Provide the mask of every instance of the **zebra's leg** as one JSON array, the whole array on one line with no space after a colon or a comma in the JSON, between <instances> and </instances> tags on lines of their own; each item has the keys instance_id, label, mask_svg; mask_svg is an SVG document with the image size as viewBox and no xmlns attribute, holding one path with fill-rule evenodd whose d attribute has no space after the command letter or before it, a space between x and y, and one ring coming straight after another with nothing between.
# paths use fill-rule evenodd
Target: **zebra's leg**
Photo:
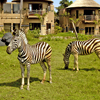
<instances>
[{"instance_id":1,"label":"zebra's leg","mask_svg":"<svg viewBox=\"0 0 100 100\"><path fill-rule=\"evenodd\" d=\"M100 52L96 51L95 52L99 59L100 59Z\"/></svg>"},{"instance_id":2,"label":"zebra's leg","mask_svg":"<svg viewBox=\"0 0 100 100\"><path fill-rule=\"evenodd\" d=\"M26 67L27 65L27 90L29 90L30 80L30 63L27 63Z\"/></svg>"},{"instance_id":3,"label":"zebra's leg","mask_svg":"<svg viewBox=\"0 0 100 100\"><path fill-rule=\"evenodd\" d=\"M51 72L51 64L49 59L47 62L49 73L49 79L50 81L48 82L52 83L52 79Z\"/></svg>"},{"instance_id":4,"label":"zebra's leg","mask_svg":"<svg viewBox=\"0 0 100 100\"><path fill-rule=\"evenodd\" d=\"M45 80L46 76L47 67L46 66L44 62L40 62L40 64L42 68L44 73L43 78L41 82L43 84Z\"/></svg>"},{"instance_id":5,"label":"zebra's leg","mask_svg":"<svg viewBox=\"0 0 100 100\"><path fill-rule=\"evenodd\" d=\"M79 71L78 64L78 54L74 54L74 66L73 70L75 70L75 67L77 67L77 71Z\"/></svg>"},{"instance_id":6,"label":"zebra's leg","mask_svg":"<svg viewBox=\"0 0 100 100\"><path fill-rule=\"evenodd\" d=\"M21 71L22 80L20 89L23 89L24 81L24 76L25 66L24 65L20 63Z\"/></svg>"}]
</instances>

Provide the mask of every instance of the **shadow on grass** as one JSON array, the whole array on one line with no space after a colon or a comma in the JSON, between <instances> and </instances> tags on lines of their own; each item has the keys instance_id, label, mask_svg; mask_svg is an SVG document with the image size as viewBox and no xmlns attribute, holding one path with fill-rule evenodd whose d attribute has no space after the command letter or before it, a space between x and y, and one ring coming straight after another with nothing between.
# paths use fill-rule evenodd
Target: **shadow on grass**
<instances>
[{"instance_id":1,"label":"shadow on grass","mask_svg":"<svg viewBox=\"0 0 100 100\"><path fill-rule=\"evenodd\" d=\"M17 80L12 82L8 82L0 83L0 86L7 86L16 87L20 87L21 83L21 78ZM30 77L30 83L32 83L34 81L42 81L38 78L36 78ZM25 78L25 86L27 83L27 78Z\"/></svg>"},{"instance_id":2,"label":"shadow on grass","mask_svg":"<svg viewBox=\"0 0 100 100\"><path fill-rule=\"evenodd\" d=\"M95 71L96 70L96 71L100 71L100 69L96 69L96 68L83 68L78 70L85 70L85 71ZM70 71L75 71L72 68L65 69L65 68L57 68L57 70L70 70ZM75 70L76 71L76 70Z\"/></svg>"},{"instance_id":3,"label":"shadow on grass","mask_svg":"<svg viewBox=\"0 0 100 100\"><path fill-rule=\"evenodd\" d=\"M57 68L57 70L68 70L73 71L73 69L69 68L68 69L62 68Z\"/></svg>"},{"instance_id":4,"label":"shadow on grass","mask_svg":"<svg viewBox=\"0 0 100 100\"><path fill-rule=\"evenodd\" d=\"M100 69L92 68L83 68L79 70L91 71L96 71L94 70L99 71L100 71Z\"/></svg>"}]
</instances>

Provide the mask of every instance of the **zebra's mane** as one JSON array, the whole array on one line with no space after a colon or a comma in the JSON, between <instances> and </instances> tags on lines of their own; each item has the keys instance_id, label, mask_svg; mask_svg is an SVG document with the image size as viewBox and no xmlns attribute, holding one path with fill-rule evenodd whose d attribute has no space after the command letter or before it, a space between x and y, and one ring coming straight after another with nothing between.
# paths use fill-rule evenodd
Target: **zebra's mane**
<instances>
[{"instance_id":1,"label":"zebra's mane","mask_svg":"<svg viewBox=\"0 0 100 100\"><path fill-rule=\"evenodd\" d=\"M19 36L24 40L25 44L28 44L28 40L27 39L24 31L22 30L17 30L15 29L13 33L13 35L15 35Z\"/></svg>"}]
</instances>

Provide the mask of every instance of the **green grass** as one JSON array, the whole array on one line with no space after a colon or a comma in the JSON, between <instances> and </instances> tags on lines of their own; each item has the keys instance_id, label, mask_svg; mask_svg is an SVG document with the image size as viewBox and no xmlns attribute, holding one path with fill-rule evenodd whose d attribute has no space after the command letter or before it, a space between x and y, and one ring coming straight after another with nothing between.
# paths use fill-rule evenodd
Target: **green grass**
<instances>
[{"instance_id":1,"label":"green grass","mask_svg":"<svg viewBox=\"0 0 100 100\"><path fill-rule=\"evenodd\" d=\"M23 90L20 90L21 78L21 72L19 63L17 59L18 50L14 51L11 55L8 55L6 52L6 46L0 47L0 92L0 100L100 100L100 62L99 64L100 61L98 57L94 53L90 55L84 56L79 56L79 67L80 71L78 72L72 70L73 68L74 59L72 55L70 57L70 61L69 68L68 70L64 70L64 65L63 58L62 54L64 53L66 46L72 41L76 39L62 39L62 40L55 41L57 40L49 40L51 41L43 40L46 42L50 44L53 50L51 63L52 67L52 73L53 83L51 84L47 81L49 81L49 73L47 70L47 75L46 80L43 85L39 82L41 81L43 77L43 73L42 69L39 64L35 64L31 66L30 77L31 75L30 86L30 91L28 91L26 90L27 86L27 84L26 86L27 81L26 77L27 71L25 71L25 85ZM34 39L28 42L31 44L34 44L40 41L39 39Z\"/></svg>"}]
</instances>

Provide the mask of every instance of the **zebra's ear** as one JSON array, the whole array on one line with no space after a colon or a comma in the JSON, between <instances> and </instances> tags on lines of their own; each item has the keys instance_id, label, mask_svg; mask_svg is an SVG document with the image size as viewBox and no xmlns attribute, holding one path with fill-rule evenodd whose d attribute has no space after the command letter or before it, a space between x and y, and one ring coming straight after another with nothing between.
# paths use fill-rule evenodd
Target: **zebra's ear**
<instances>
[{"instance_id":1,"label":"zebra's ear","mask_svg":"<svg viewBox=\"0 0 100 100\"><path fill-rule=\"evenodd\" d=\"M14 37L15 36L19 36L19 30L18 29L14 29L13 32Z\"/></svg>"}]
</instances>

